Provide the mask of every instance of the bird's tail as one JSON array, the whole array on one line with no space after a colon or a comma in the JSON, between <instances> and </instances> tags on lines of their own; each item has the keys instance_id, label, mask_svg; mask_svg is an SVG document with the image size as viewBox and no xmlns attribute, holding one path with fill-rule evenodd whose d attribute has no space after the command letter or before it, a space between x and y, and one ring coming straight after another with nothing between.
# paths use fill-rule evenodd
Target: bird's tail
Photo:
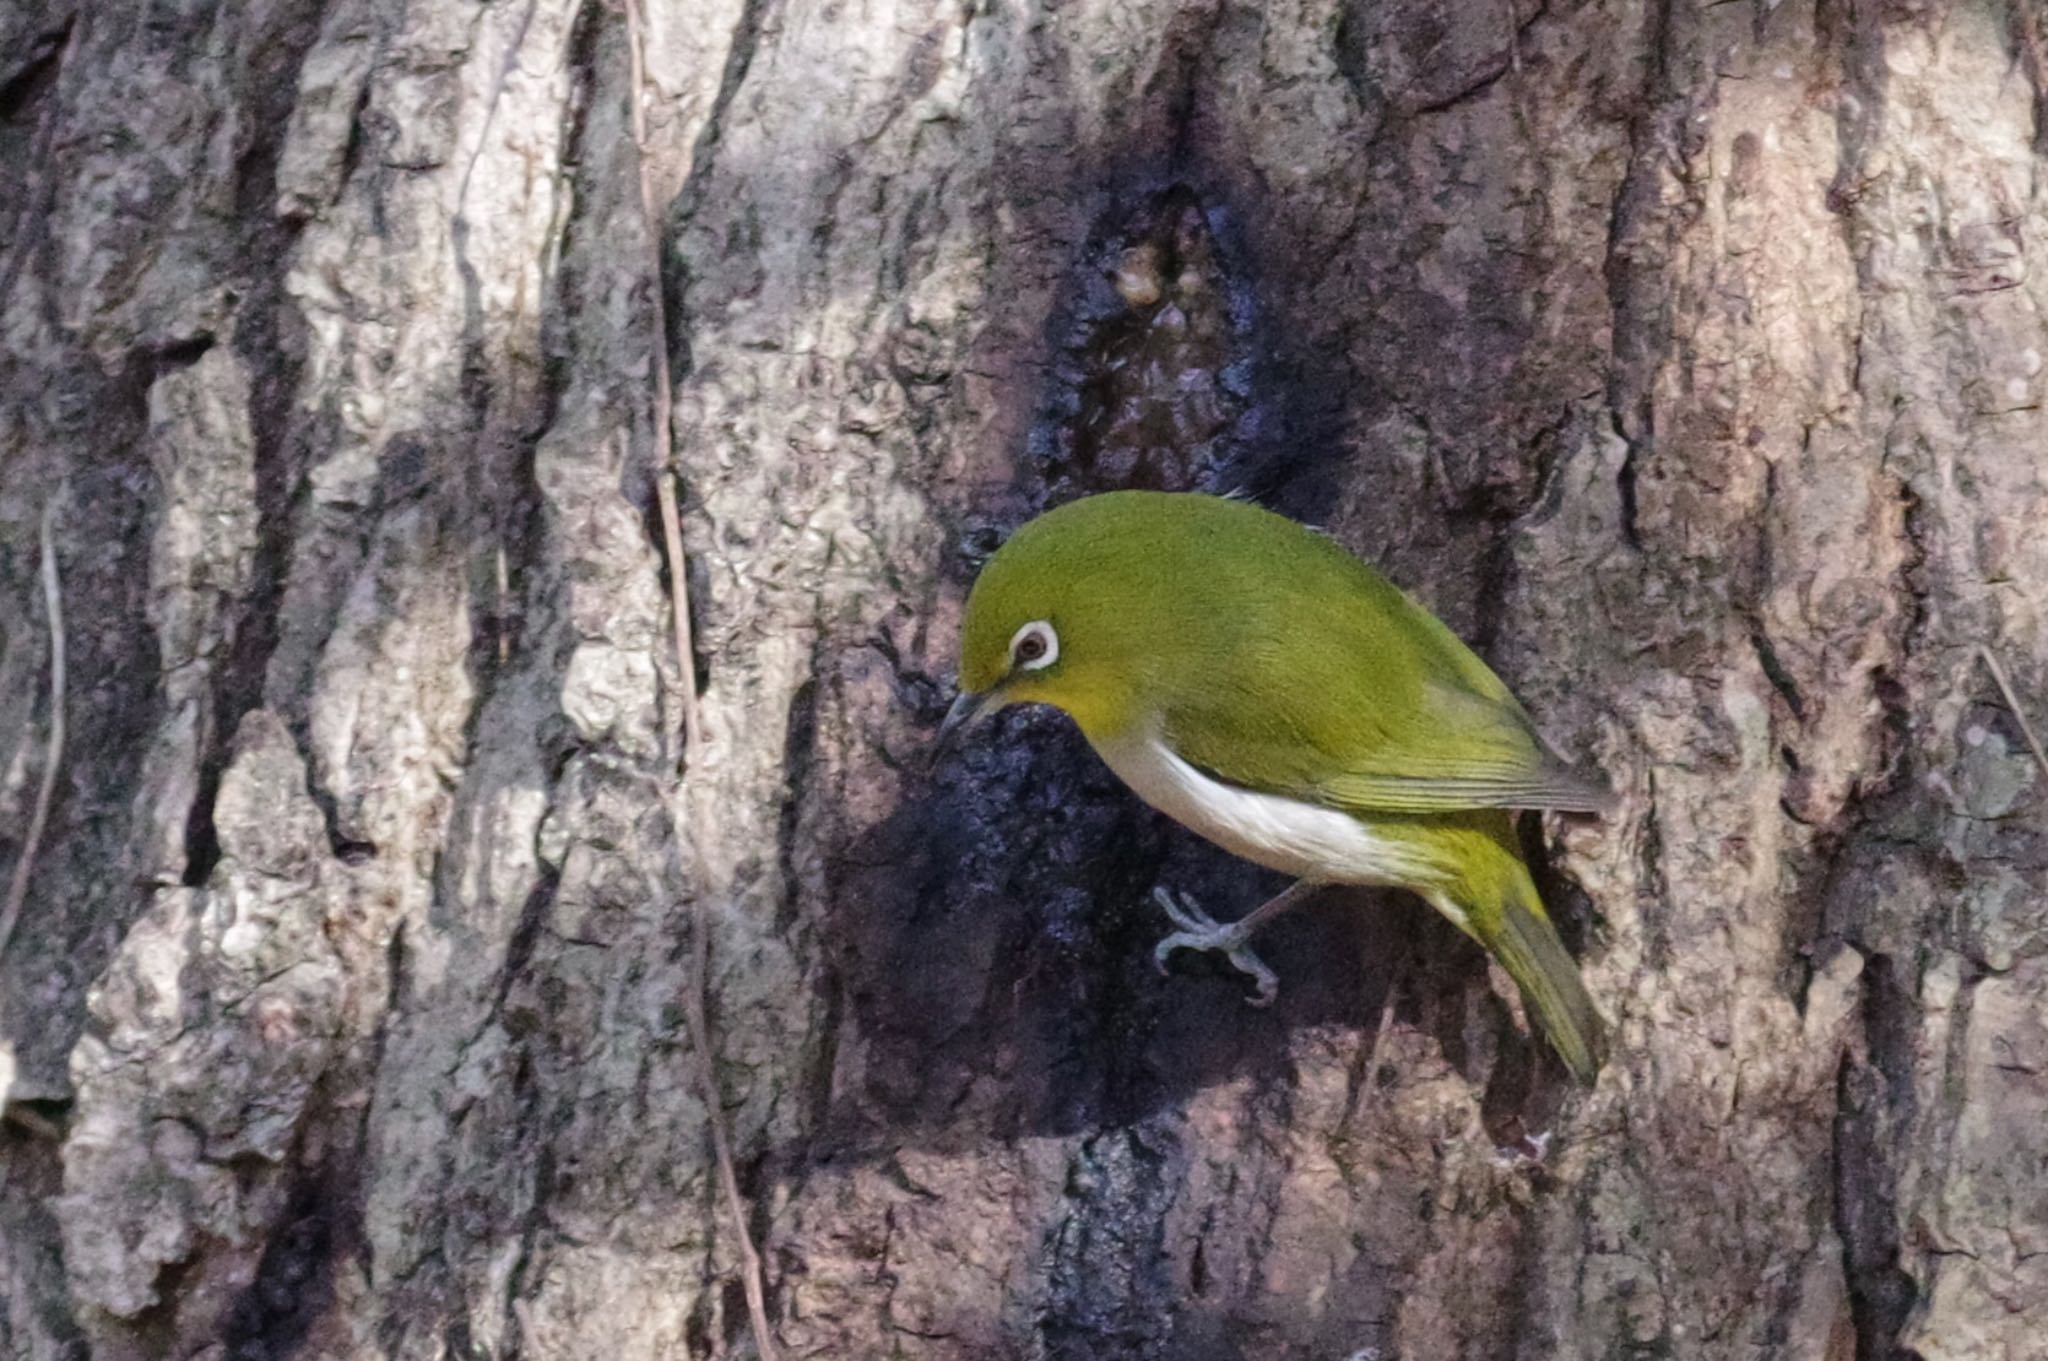
<instances>
[{"instance_id":1,"label":"bird's tail","mask_svg":"<svg viewBox=\"0 0 2048 1361\"><path fill-rule=\"evenodd\" d=\"M1486 901L1466 906L1460 925L1500 962L1518 986L1530 1012L1557 1053L1580 1082L1592 1086L1605 1056L1605 1025L1581 979L1577 965L1561 941L1525 868L1516 857L1498 892L1484 895Z\"/></svg>"}]
</instances>

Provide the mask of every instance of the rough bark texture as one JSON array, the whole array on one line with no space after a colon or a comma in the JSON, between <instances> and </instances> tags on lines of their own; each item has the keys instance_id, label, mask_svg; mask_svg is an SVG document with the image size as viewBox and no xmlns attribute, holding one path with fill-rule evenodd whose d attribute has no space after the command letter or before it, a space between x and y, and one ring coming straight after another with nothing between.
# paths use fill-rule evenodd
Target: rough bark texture
<instances>
[{"instance_id":1,"label":"rough bark texture","mask_svg":"<svg viewBox=\"0 0 2048 1361\"><path fill-rule=\"evenodd\" d=\"M35 526L54 496L72 662L69 745L22 925L0 967L0 1352L11 1357L629 1358L752 1354L681 1017L693 922L709 921L716 1055L784 1353L814 1358L1788 1358L2013 1361L2048 1356L2048 918L2042 784L1975 651L1988 646L2047 712L2048 22L2036 0L651 0L648 94L662 262L640 214L623 20L596 0L162 0L82 6L18 0L0 22L0 870L21 856L50 715ZM1484 650L1569 750L1601 761L1626 794L1618 816L1532 825L1530 842L1618 1036L1600 1087L1577 1095L1521 1035L1478 953L1408 897L1334 892L1271 933L1282 1000L1261 1014L1212 966L1154 975L1152 884L1175 884L1227 916L1274 886L1136 805L1056 717L1021 712L928 776L964 585L1007 529L1057 499L1122 485L1247 489L1377 559ZM646 413L656 287L666 297L706 742L682 764Z\"/></svg>"}]
</instances>

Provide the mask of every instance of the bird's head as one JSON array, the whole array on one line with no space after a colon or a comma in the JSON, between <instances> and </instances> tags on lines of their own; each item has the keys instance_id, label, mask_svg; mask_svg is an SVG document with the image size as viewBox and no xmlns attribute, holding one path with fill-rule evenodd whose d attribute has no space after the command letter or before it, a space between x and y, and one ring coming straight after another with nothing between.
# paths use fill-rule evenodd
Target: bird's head
<instances>
[{"instance_id":1,"label":"bird's head","mask_svg":"<svg viewBox=\"0 0 2048 1361\"><path fill-rule=\"evenodd\" d=\"M1147 562L1146 538L1132 514L1142 508L1124 498L1142 494L1126 493L1086 498L1048 513L1024 526L988 561L972 589L963 620L959 672L961 692L943 725L939 744L1003 705L1038 701L1068 712L1091 738L1115 732L1128 721L1154 667L1161 604L1158 562Z\"/></svg>"}]
</instances>

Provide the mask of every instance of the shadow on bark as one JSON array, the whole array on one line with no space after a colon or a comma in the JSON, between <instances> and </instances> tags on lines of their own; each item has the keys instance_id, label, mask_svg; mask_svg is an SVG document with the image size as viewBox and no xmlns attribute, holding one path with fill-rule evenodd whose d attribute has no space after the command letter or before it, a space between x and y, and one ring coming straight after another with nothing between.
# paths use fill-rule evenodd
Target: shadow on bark
<instances>
[{"instance_id":1,"label":"shadow on bark","mask_svg":"<svg viewBox=\"0 0 2048 1361\"><path fill-rule=\"evenodd\" d=\"M1286 882L1198 841L1127 793L1058 714L1009 710L931 772L884 822L834 853L823 944L864 1056L859 1090L835 1093L819 1148L886 1150L905 1139L941 1146L1132 1127L1220 1081L1289 1074L1291 1031L1337 1025L1375 1038L1392 988L1395 1024L1429 1032L1455 1066L1485 1088L1484 1123L1503 1146L1519 1146L1557 1110L1563 1074L1539 1043L1515 1037L1508 1010L1488 989L1484 954L1409 894L1334 888L1268 930L1257 945L1284 981L1272 1011L1250 1008L1236 974L1213 958L1178 962L1170 979L1155 973L1151 948L1169 927L1149 896L1155 883L1193 891L1219 918L1243 913ZM1110 488L1244 490L1301 514L1326 505L1335 470L1311 450L1335 419L1338 365L1279 329L1261 310L1280 281L1264 279L1229 210L1191 187L1201 176L1135 177L1091 234L1043 342L1052 362L1016 483L993 503L968 508L962 581L1020 520L1049 505ZM1360 1061L1351 1083L1354 1110L1395 1073ZM921 686L912 726L930 732L945 699Z\"/></svg>"}]
</instances>

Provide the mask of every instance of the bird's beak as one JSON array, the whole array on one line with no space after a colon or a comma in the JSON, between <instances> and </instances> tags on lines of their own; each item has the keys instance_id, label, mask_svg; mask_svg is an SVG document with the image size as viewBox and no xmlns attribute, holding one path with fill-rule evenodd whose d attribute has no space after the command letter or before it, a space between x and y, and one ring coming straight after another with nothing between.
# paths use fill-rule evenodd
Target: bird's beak
<instances>
[{"instance_id":1,"label":"bird's beak","mask_svg":"<svg viewBox=\"0 0 2048 1361\"><path fill-rule=\"evenodd\" d=\"M943 757L958 734L974 726L1001 704L1000 690L992 690L985 693L963 692L953 701L940 727L931 755L930 764L935 767Z\"/></svg>"}]
</instances>

